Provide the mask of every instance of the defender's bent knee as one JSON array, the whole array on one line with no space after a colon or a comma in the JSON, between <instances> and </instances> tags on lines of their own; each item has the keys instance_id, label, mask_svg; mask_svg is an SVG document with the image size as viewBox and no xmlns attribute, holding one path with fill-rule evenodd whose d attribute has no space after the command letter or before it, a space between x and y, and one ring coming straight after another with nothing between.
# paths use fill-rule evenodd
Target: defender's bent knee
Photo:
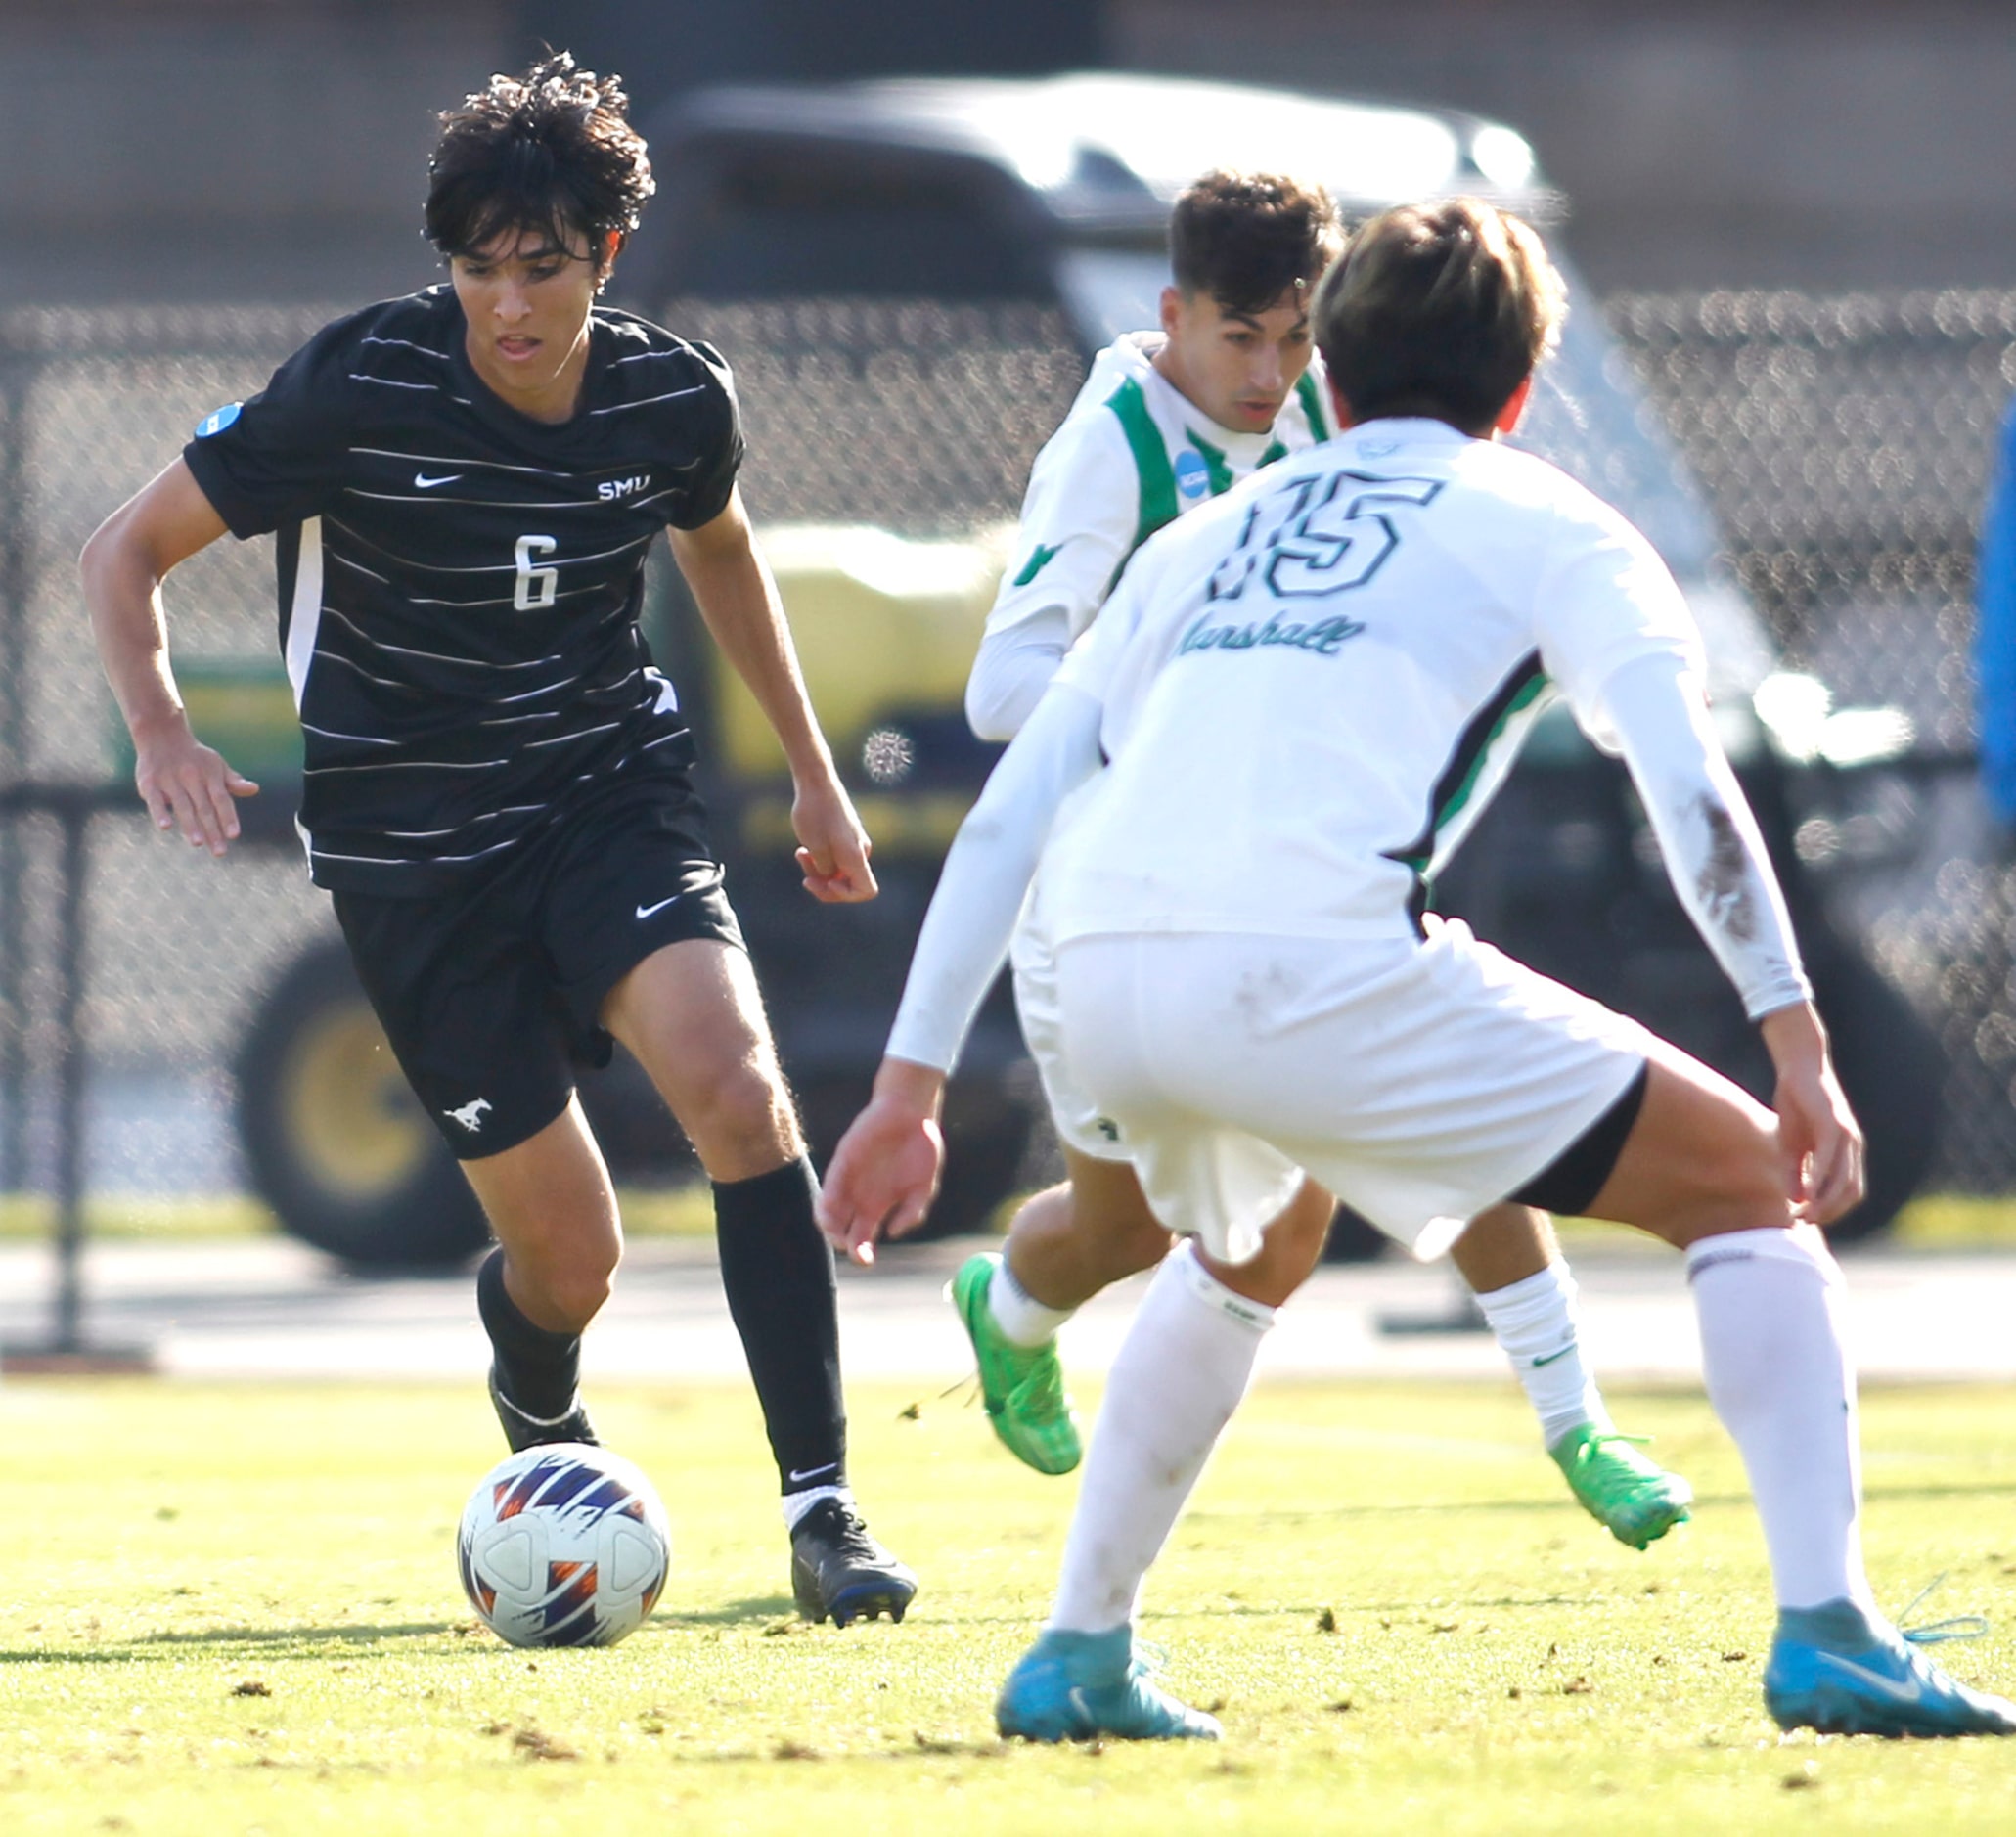
<instances>
[{"instance_id":1,"label":"defender's bent knee","mask_svg":"<svg viewBox=\"0 0 2016 1837\"><path fill-rule=\"evenodd\" d=\"M1286 1208L1266 1226L1260 1251L1245 1264L1225 1264L1198 1251L1200 1264L1218 1280L1238 1295L1274 1308L1282 1305L1308 1278L1321 1260L1336 1203L1331 1193L1307 1178Z\"/></svg>"},{"instance_id":2,"label":"defender's bent knee","mask_svg":"<svg viewBox=\"0 0 2016 1837\"><path fill-rule=\"evenodd\" d=\"M1172 1235L1151 1211L1131 1162L1101 1160L1067 1148L1065 1156L1068 1179L1069 1229L1089 1244L1097 1245L1098 1260L1112 1281L1156 1266L1168 1252Z\"/></svg>"},{"instance_id":3,"label":"defender's bent knee","mask_svg":"<svg viewBox=\"0 0 2016 1837\"><path fill-rule=\"evenodd\" d=\"M1077 1308L1111 1283L1157 1265L1167 1253L1172 1236L1149 1210L1130 1163L1101 1161L1066 1148L1065 1157L1071 1182L1044 1190L1023 1203L1010 1226L1004 1254L1017 1283L1044 1306L1067 1310Z\"/></svg>"},{"instance_id":4,"label":"defender's bent knee","mask_svg":"<svg viewBox=\"0 0 2016 1837\"><path fill-rule=\"evenodd\" d=\"M1590 1216L1635 1225L1682 1249L1702 1238L1739 1231L1784 1229L1792 1225L1792 1173L1771 1113L1727 1080L1675 1050L1670 1057L1651 1061L1643 1105L1609 1177L1590 1207Z\"/></svg>"}]
</instances>

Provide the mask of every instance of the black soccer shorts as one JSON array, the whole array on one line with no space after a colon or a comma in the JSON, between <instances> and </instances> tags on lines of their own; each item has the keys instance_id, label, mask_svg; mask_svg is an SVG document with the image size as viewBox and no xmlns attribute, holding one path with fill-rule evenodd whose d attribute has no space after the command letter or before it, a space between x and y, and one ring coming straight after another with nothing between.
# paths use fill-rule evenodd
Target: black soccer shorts
<instances>
[{"instance_id":1,"label":"black soccer shorts","mask_svg":"<svg viewBox=\"0 0 2016 1837\"><path fill-rule=\"evenodd\" d=\"M450 896L394 899L336 890L332 899L361 981L409 1083L458 1159L500 1153L531 1137L560 1114L574 1091L574 1067L606 1065L614 1043L599 1021L606 995L639 962L668 943L703 937L745 948L706 833L704 812L683 774L662 772L616 783L532 839L512 860Z\"/></svg>"}]
</instances>

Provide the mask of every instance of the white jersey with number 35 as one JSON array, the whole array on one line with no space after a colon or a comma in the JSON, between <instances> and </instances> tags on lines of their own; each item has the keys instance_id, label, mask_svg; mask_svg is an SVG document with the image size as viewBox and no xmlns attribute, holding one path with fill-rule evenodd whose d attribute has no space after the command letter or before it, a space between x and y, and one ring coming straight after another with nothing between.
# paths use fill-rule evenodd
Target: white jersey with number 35
<instances>
[{"instance_id":1,"label":"white jersey with number 35","mask_svg":"<svg viewBox=\"0 0 2016 1837\"><path fill-rule=\"evenodd\" d=\"M1053 837L1043 866L1050 940L1117 932L1223 931L1336 937L1405 936L1414 932L1423 889L1508 768L1524 731L1557 692L1602 742L1602 686L1620 667L1650 653L1700 666L1698 634L1682 597L1652 546L1620 515L1545 461L1428 420L1377 420L1269 469L1146 545L1058 677L1102 703L1102 745L1113 763Z\"/></svg>"}]
</instances>

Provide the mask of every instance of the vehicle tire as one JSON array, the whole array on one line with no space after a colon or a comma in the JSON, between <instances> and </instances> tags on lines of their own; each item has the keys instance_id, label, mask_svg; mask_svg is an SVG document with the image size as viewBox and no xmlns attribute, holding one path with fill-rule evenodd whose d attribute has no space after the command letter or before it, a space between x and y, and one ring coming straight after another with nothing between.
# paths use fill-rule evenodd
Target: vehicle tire
<instances>
[{"instance_id":1,"label":"vehicle tire","mask_svg":"<svg viewBox=\"0 0 2016 1837\"><path fill-rule=\"evenodd\" d=\"M274 1210L286 1232L363 1269L453 1266L486 1244L489 1232L476 1198L404 1080L341 944L314 946L291 965L260 1006L238 1054L236 1107L239 1134L253 1188Z\"/></svg>"}]
</instances>

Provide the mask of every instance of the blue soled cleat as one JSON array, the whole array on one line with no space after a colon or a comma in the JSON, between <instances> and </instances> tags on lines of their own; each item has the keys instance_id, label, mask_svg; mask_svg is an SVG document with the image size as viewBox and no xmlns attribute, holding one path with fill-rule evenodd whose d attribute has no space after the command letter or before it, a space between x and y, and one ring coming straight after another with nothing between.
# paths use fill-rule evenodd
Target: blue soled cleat
<instances>
[{"instance_id":1,"label":"blue soled cleat","mask_svg":"<svg viewBox=\"0 0 2016 1837\"><path fill-rule=\"evenodd\" d=\"M1214 1717L1188 1708L1150 1681L1150 1665L1135 1648L1132 1626L1125 1625L1100 1634L1047 1629L1011 1671L996 1703L997 1727L1003 1736L1042 1741L1090 1740L1104 1736L1141 1740L1220 1739L1223 1728Z\"/></svg>"},{"instance_id":2,"label":"blue soled cleat","mask_svg":"<svg viewBox=\"0 0 2016 1837\"><path fill-rule=\"evenodd\" d=\"M1897 1630L1845 1599L1811 1609L1783 1609L1763 1681L1767 1708L1781 1728L1811 1727L1820 1732L1923 1737L2016 1734L2016 1703L1963 1686L1912 1646Z\"/></svg>"}]
</instances>

